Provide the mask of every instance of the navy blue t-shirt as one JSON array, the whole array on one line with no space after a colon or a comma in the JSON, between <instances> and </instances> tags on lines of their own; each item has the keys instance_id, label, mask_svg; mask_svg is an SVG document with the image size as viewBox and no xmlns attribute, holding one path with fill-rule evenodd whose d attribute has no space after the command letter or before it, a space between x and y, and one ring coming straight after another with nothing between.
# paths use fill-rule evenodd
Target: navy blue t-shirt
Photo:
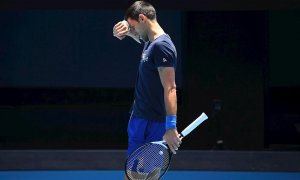
<instances>
[{"instance_id":1,"label":"navy blue t-shirt","mask_svg":"<svg viewBox=\"0 0 300 180\"><path fill-rule=\"evenodd\" d=\"M176 69L177 54L176 49L171 39L168 34L163 34L157 38L152 42L149 41L145 43L140 62L136 81L135 90L135 100L133 106L133 110L132 115L135 117L146 118L144 119L159 121L165 121L166 112L165 108L164 97L164 90L159 76L158 67L173 67Z\"/></svg>"}]
</instances>

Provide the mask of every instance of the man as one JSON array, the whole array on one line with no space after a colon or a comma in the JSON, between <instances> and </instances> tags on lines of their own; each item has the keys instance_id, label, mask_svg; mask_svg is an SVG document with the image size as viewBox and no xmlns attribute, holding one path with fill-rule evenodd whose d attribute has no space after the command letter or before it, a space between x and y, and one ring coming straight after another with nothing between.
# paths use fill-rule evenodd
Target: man
<instances>
[{"instance_id":1,"label":"man","mask_svg":"<svg viewBox=\"0 0 300 180\"><path fill-rule=\"evenodd\" d=\"M137 1L128 8L125 14L125 20L118 22L113 28L113 35L122 41L128 35L140 43L140 39L145 42L140 62L135 88L135 100L133 104L132 113L128 125L128 155L141 145L148 142L165 140L171 150L175 155L181 142L176 127L177 99L176 94L175 73L177 54L174 44L172 42L170 37L166 34L157 21L156 16L156 12L153 6L147 2L143 1Z\"/></svg>"}]
</instances>

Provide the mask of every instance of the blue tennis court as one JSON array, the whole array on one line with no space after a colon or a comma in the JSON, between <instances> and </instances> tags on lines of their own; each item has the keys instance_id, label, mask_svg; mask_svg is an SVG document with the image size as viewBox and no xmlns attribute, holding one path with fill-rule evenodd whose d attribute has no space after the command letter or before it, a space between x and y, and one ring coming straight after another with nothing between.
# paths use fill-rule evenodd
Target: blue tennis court
<instances>
[{"instance_id":1,"label":"blue tennis court","mask_svg":"<svg viewBox=\"0 0 300 180\"><path fill-rule=\"evenodd\" d=\"M124 179L124 174L125 150L32 150L2 150L0 153L0 180L97 180L111 180ZM193 180L205 179L216 180L300 180L300 152L277 152L255 151L202 151L182 150L173 159L170 169L163 178L166 180L182 180L184 179Z\"/></svg>"},{"instance_id":2,"label":"blue tennis court","mask_svg":"<svg viewBox=\"0 0 300 180\"><path fill-rule=\"evenodd\" d=\"M203 179L218 180L220 179L225 180L241 179L246 180L299 180L300 178L300 172L250 172L228 171L169 171L163 179L168 180L182 180L184 179L195 180ZM101 171L103 170L95 171L82 171L77 171L0 171L0 179L3 180L69 180L89 180L123 179L123 171Z\"/></svg>"}]
</instances>

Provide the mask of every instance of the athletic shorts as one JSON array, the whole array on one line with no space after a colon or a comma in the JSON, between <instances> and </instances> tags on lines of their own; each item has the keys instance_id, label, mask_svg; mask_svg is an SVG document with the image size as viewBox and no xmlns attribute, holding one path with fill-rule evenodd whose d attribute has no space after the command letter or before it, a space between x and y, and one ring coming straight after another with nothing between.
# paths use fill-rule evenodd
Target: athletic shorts
<instances>
[{"instance_id":1,"label":"athletic shorts","mask_svg":"<svg viewBox=\"0 0 300 180\"><path fill-rule=\"evenodd\" d=\"M159 141L163 140L163 136L165 133L165 122L163 122L152 120L148 120L131 116L131 117L128 123L128 130L127 128L128 134L128 155L130 154L137 148L143 144L149 142L155 141Z\"/></svg>"}]
</instances>

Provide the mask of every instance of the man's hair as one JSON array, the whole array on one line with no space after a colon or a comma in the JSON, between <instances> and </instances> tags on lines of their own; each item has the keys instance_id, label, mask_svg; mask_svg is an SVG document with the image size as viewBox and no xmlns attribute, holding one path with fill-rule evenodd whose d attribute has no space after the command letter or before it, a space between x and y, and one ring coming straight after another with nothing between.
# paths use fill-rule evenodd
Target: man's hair
<instances>
[{"instance_id":1,"label":"man's hair","mask_svg":"<svg viewBox=\"0 0 300 180\"><path fill-rule=\"evenodd\" d=\"M128 8L125 14L125 19L126 21L129 17L130 18L134 20L139 21L139 14L141 14L145 15L148 19L152 20L156 19L156 11L154 7L148 2L144 1L136 1Z\"/></svg>"}]
</instances>

